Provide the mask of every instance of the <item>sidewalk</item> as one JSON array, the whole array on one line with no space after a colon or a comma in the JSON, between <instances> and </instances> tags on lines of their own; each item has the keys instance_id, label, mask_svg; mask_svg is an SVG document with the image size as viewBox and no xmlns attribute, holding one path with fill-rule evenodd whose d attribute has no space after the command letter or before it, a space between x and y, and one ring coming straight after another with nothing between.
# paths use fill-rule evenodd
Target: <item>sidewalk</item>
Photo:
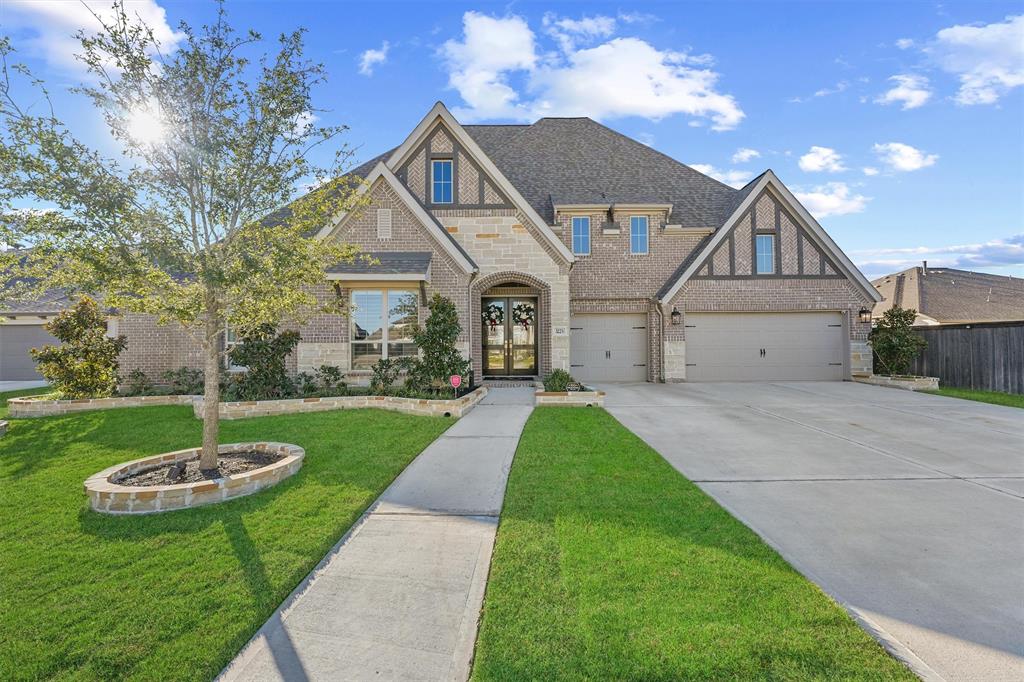
<instances>
[{"instance_id":1,"label":"sidewalk","mask_svg":"<svg viewBox=\"0 0 1024 682\"><path fill-rule=\"evenodd\" d=\"M471 412L422 452L281 606L221 675L220 680L463 680L467 678L506 481L519 436L532 409L533 389L496 388Z\"/></svg>"}]
</instances>

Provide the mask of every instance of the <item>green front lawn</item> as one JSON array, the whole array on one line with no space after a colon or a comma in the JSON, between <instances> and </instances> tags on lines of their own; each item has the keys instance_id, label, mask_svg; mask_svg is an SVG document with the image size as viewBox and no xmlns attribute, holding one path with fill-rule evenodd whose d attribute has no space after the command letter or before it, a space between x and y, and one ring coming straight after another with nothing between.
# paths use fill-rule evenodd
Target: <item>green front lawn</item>
<instances>
[{"instance_id":1,"label":"green front lawn","mask_svg":"<svg viewBox=\"0 0 1024 682\"><path fill-rule=\"evenodd\" d=\"M221 441L270 440L300 444L307 452L301 472L270 490L223 504L144 517L112 517L90 512L82 487L86 476L124 460L198 445L201 425L188 406L92 411L72 416L12 421L8 434L0 440L0 680L65 679L211 680L399 472L453 421L373 410L343 411L223 422Z\"/></svg>"},{"instance_id":2,"label":"green front lawn","mask_svg":"<svg viewBox=\"0 0 1024 682\"><path fill-rule=\"evenodd\" d=\"M526 427L513 464L494 552L473 669L475 680L886 679L917 679L853 622L846 612L796 571L775 552L602 409L549 407L535 409Z\"/></svg>"},{"instance_id":3,"label":"green front lawn","mask_svg":"<svg viewBox=\"0 0 1024 682\"><path fill-rule=\"evenodd\" d=\"M1024 395L1004 393L1000 392L947 387L941 387L937 390L933 391L924 391L931 394L970 400L1019 408L1024 408Z\"/></svg>"}]
</instances>

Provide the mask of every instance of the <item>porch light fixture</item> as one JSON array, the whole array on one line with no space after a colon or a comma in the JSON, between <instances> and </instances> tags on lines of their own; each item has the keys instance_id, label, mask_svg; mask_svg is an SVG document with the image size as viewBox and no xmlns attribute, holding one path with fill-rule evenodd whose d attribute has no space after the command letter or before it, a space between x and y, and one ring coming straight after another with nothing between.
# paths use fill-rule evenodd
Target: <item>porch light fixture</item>
<instances>
[{"instance_id":1,"label":"porch light fixture","mask_svg":"<svg viewBox=\"0 0 1024 682\"><path fill-rule=\"evenodd\" d=\"M862 323L870 323L872 320L872 311L867 308L862 308L859 312L859 321Z\"/></svg>"},{"instance_id":2,"label":"porch light fixture","mask_svg":"<svg viewBox=\"0 0 1024 682\"><path fill-rule=\"evenodd\" d=\"M682 315L675 306L673 309L670 316L672 325L677 326L681 324L682 319Z\"/></svg>"}]
</instances>

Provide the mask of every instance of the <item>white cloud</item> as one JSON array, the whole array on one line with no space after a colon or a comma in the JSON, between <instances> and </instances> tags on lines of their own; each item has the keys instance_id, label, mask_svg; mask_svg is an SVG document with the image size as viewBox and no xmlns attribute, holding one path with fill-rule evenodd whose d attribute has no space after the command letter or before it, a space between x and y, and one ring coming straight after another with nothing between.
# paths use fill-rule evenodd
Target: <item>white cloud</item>
<instances>
[{"instance_id":1,"label":"white cloud","mask_svg":"<svg viewBox=\"0 0 1024 682\"><path fill-rule=\"evenodd\" d=\"M914 40L909 38L904 38L896 40L895 44L898 49L904 50L912 48L915 44Z\"/></svg>"},{"instance_id":2,"label":"white cloud","mask_svg":"<svg viewBox=\"0 0 1024 682\"><path fill-rule=\"evenodd\" d=\"M807 154L801 156L798 163L800 168L807 172L839 172L847 170L842 164L842 156L833 149L820 146L812 146Z\"/></svg>"},{"instance_id":3,"label":"white cloud","mask_svg":"<svg viewBox=\"0 0 1024 682\"><path fill-rule=\"evenodd\" d=\"M654 135L646 132L642 132L635 135L635 138L643 144L650 147L653 147L655 139Z\"/></svg>"},{"instance_id":4,"label":"white cloud","mask_svg":"<svg viewBox=\"0 0 1024 682\"><path fill-rule=\"evenodd\" d=\"M821 218L862 212L871 198L858 194L853 194L847 184L842 182L830 182L806 192L794 191L794 194L810 213L817 218Z\"/></svg>"},{"instance_id":5,"label":"white cloud","mask_svg":"<svg viewBox=\"0 0 1024 682\"><path fill-rule=\"evenodd\" d=\"M863 174L867 176L875 176L879 174L879 170L874 167L863 167L862 170Z\"/></svg>"},{"instance_id":6,"label":"white cloud","mask_svg":"<svg viewBox=\"0 0 1024 682\"><path fill-rule=\"evenodd\" d=\"M543 116L588 116L599 119L639 116L655 121L678 113L710 120L713 130L733 129L745 116L733 97L716 91L718 74L707 67L709 56L670 50L659 50L643 40L629 37L616 37L596 45L577 49L576 41L583 37L593 40L607 39L606 25L575 20L558 28L565 36L566 25L575 29L568 43L560 40L561 53L545 54L543 61L538 54L537 37L523 18L516 16L497 18L470 11L464 14L462 40L448 40L440 50L449 74L449 85L458 91L466 105L454 111L462 120L473 121L501 118L530 121ZM548 18L548 28L563 20ZM515 88L513 79L522 84Z\"/></svg>"},{"instance_id":7,"label":"white cloud","mask_svg":"<svg viewBox=\"0 0 1024 682\"><path fill-rule=\"evenodd\" d=\"M6 28L28 29L32 37L18 42L28 46L29 52L42 58L52 67L85 71L85 66L74 56L82 52L81 43L73 36L80 29L91 35L102 28L94 13L106 21L112 18L112 0L85 0L73 2L58 0L8 0L4 5L4 23ZM125 4L127 14L151 28L164 53L173 52L185 36L170 27L165 10L154 0L128 0Z\"/></svg>"},{"instance_id":8,"label":"white cloud","mask_svg":"<svg viewBox=\"0 0 1024 682\"><path fill-rule=\"evenodd\" d=\"M542 23L545 31L557 41L564 52L570 52L580 43L588 43L598 38L609 37L614 33L616 26L616 18L607 16L595 16L576 19L560 17L550 12L543 16Z\"/></svg>"},{"instance_id":9,"label":"white cloud","mask_svg":"<svg viewBox=\"0 0 1024 682\"><path fill-rule=\"evenodd\" d=\"M938 155L926 153L912 146L902 143L891 142L882 144L874 144L873 150L885 164L895 171L908 172L931 166L939 159Z\"/></svg>"},{"instance_id":10,"label":"white cloud","mask_svg":"<svg viewBox=\"0 0 1024 682\"><path fill-rule=\"evenodd\" d=\"M955 100L964 105L991 104L996 102L1011 89L1024 85L1024 15L1007 16L1003 22L980 25L956 25L939 31L934 42L925 49L945 71L957 76L961 83Z\"/></svg>"},{"instance_id":11,"label":"white cloud","mask_svg":"<svg viewBox=\"0 0 1024 682\"><path fill-rule=\"evenodd\" d=\"M744 163L761 156L759 151L749 148L738 148L731 158L732 163Z\"/></svg>"},{"instance_id":12,"label":"white cloud","mask_svg":"<svg viewBox=\"0 0 1024 682\"><path fill-rule=\"evenodd\" d=\"M752 176L752 172L734 169L728 170L721 170L716 168L709 164L687 164L692 168L699 172L714 178L737 189L742 187L748 183Z\"/></svg>"},{"instance_id":13,"label":"white cloud","mask_svg":"<svg viewBox=\"0 0 1024 682\"><path fill-rule=\"evenodd\" d=\"M861 270L871 278L899 271L920 264L922 260L927 260L930 267L948 267L966 269L1019 266L1024 265L1024 233L1005 238L978 243L944 246L923 246L903 248L886 248L855 251L849 253Z\"/></svg>"},{"instance_id":14,"label":"white cloud","mask_svg":"<svg viewBox=\"0 0 1024 682\"><path fill-rule=\"evenodd\" d=\"M923 105L931 98L932 92L929 87L929 79L923 76L911 74L897 74L888 78L896 85L875 99L876 103L887 105L889 104L902 103L902 110L914 109Z\"/></svg>"},{"instance_id":15,"label":"white cloud","mask_svg":"<svg viewBox=\"0 0 1024 682\"><path fill-rule=\"evenodd\" d=\"M368 49L361 53L360 58L359 73L365 76L371 76L376 66L387 62L390 46L389 42L384 40L379 49Z\"/></svg>"},{"instance_id":16,"label":"white cloud","mask_svg":"<svg viewBox=\"0 0 1024 682\"><path fill-rule=\"evenodd\" d=\"M849 81L843 80L830 87L822 88L816 91L809 97L801 97L799 96L790 98L788 102L795 103L803 103L808 101L813 98L817 98L829 96L835 94L841 93L848 89L850 84Z\"/></svg>"}]
</instances>

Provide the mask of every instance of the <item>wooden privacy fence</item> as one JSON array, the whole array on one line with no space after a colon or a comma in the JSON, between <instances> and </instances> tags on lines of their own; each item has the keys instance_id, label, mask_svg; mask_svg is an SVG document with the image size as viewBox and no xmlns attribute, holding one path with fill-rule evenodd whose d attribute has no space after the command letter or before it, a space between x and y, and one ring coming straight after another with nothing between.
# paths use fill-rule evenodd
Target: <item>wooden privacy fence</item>
<instances>
[{"instance_id":1,"label":"wooden privacy fence","mask_svg":"<svg viewBox=\"0 0 1024 682\"><path fill-rule=\"evenodd\" d=\"M954 324L914 327L916 331L928 342L928 346L916 360L912 370L914 374L939 377L941 385L1020 394L1024 392L1024 321Z\"/></svg>"}]
</instances>

